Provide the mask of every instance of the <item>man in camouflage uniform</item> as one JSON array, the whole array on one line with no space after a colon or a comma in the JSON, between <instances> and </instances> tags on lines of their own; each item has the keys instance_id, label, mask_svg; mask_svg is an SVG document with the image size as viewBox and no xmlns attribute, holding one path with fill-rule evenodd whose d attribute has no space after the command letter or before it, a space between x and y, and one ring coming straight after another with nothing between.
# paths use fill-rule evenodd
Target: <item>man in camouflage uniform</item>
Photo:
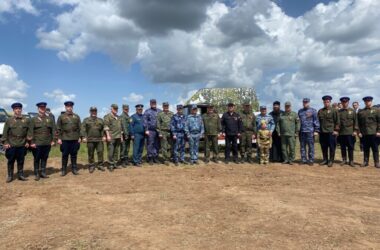
<instances>
[{"instance_id":1,"label":"man in camouflage uniform","mask_svg":"<svg viewBox=\"0 0 380 250\"><path fill-rule=\"evenodd\" d=\"M145 136L144 135L146 130L144 126L143 107L145 107L141 104L135 105L136 109L136 113L131 116L131 120L130 124L129 129L131 136L132 141L133 139L133 160L134 166L141 167L142 161L142 157L144 145Z\"/></svg>"},{"instance_id":2,"label":"man in camouflage uniform","mask_svg":"<svg viewBox=\"0 0 380 250\"><path fill-rule=\"evenodd\" d=\"M183 113L183 105L177 105L177 113L172 117L170 127L174 142L174 153L173 157L174 163L177 167L179 162L180 162L186 165L187 163L185 160L185 135L186 117Z\"/></svg>"},{"instance_id":3,"label":"man in camouflage uniform","mask_svg":"<svg viewBox=\"0 0 380 250\"><path fill-rule=\"evenodd\" d=\"M111 104L111 112L104 117L104 130L106 134L107 148L108 153L109 169L110 173L115 169L121 169L121 167L117 165L118 158L118 154L120 151L120 146L123 141L123 136L122 125L120 117L117 115L118 111L118 104Z\"/></svg>"},{"instance_id":4,"label":"man in camouflage uniform","mask_svg":"<svg viewBox=\"0 0 380 250\"><path fill-rule=\"evenodd\" d=\"M340 100L342 104L342 108L338 112L340 120L340 130L338 138L341 147L342 163L341 165L345 165L348 164L352 167L354 167L354 157L355 139L357 135L358 130L357 115L354 109L349 107L349 103L350 97L341 97ZM347 163L347 148L348 150L348 161Z\"/></svg>"},{"instance_id":5,"label":"man in camouflage uniform","mask_svg":"<svg viewBox=\"0 0 380 250\"><path fill-rule=\"evenodd\" d=\"M361 109L358 114L358 120L359 128L360 132L359 137L363 138L363 143L364 159L362 167L366 167L369 165L370 149L372 149L373 156L375 165L376 168L380 168L379 157L379 151L378 146L379 148L380 128L380 109L377 109L372 106L373 97L368 96L363 98L363 100L365 103L365 108Z\"/></svg>"},{"instance_id":6,"label":"man in camouflage uniform","mask_svg":"<svg viewBox=\"0 0 380 250\"><path fill-rule=\"evenodd\" d=\"M80 134L81 122L80 118L77 114L73 113L74 102L70 101L64 102L66 112L59 116L57 122L57 126L56 126L58 137L58 144L61 145L60 149L62 153L62 161L61 176L65 176L67 173L68 157L71 156L71 162L72 172L74 175L78 175L77 160L77 155L80 148L80 141L81 143Z\"/></svg>"},{"instance_id":7,"label":"man in camouflage uniform","mask_svg":"<svg viewBox=\"0 0 380 250\"><path fill-rule=\"evenodd\" d=\"M209 162L210 158L210 149L213 153L213 162L218 163L218 156L219 152L218 141L218 135L221 131L221 123L219 115L215 112L214 111L214 107L211 103L207 108L207 113L206 113L202 116L203 120L204 127L205 149L205 161L206 165Z\"/></svg>"},{"instance_id":8,"label":"man in camouflage uniform","mask_svg":"<svg viewBox=\"0 0 380 250\"><path fill-rule=\"evenodd\" d=\"M5 123L3 133L3 137L5 153L7 160L8 175L6 181L8 183L13 181L14 167L15 160L17 164L18 179L22 181L28 180L24 176L24 171L23 173L26 150L29 145L27 142L27 134L29 126L29 120L22 116L22 103L15 103L11 105L14 113L14 116L8 119Z\"/></svg>"},{"instance_id":9,"label":"man in camouflage uniform","mask_svg":"<svg viewBox=\"0 0 380 250\"><path fill-rule=\"evenodd\" d=\"M277 121L277 126L278 133L281 138L282 152L282 156L284 160L282 164L288 164L293 165L293 161L295 160L295 155L296 137L299 132L299 119L298 114L292 111L290 102L285 102L285 111L280 116Z\"/></svg>"},{"instance_id":10,"label":"man in camouflage uniform","mask_svg":"<svg viewBox=\"0 0 380 250\"><path fill-rule=\"evenodd\" d=\"M55 128L55 123L53 119L47 114L46 109L47 103L43 102L35 104L38 108L38 115L30 119L30 125L28 131L28 139L30 142L30 147L32 151L34 158L34 170L35 180L39 182L40 178L48 178L46 171L47 161L51 148L54 144Z\"/></svg>"},{"instance_id":11,"label":"man in camouflage uniform","mask_svg":"<svg viewBox=\"0 0 380 250\"><path fill-rule=\"evenodd\" d=\"M129 130L129 126L131 119L129 115L129 105L124 104L122 107L123 108L123 112L120 116L121 121L122 125L123 135L123 142L121 143L121 147L120 158L123 168L129 165L129 153L131 141Z\"/></svg>"},{"instance_id":12,"label":"man in camouflage uniform","mask_svg":"<svg viewBox=\"0 0 380 250\"><path fill-rule=\"evenodd\" d=\"M172 155L172 146L173 142L170 130L170 123L173 116L173 112L169 111L169 103L164 101L163 106L163 112L160 112L157 116L157 131L160 139L161 147L161 153L163 158L163 162L165 165L169 165L170 159Z\"/></svg>"},{"instance_id":13,"label":"man in camouflage uniform","mask_svg":"<svg viewBox=\"0 0 380 250\"><path fill-rule=\"evenodd\" d=\"M145 110L144 115L144 126L146 130L145 133L147 136L147 158L150 165L153 165L153 163L158 163L159 144L159 139L157 131L157 115L161 112L163 112L161 110L157 108L155 99L151 99L150 102L150 109Z\"/></svg>"},{"instance_id":14,"label":"man in camouflage uniform","mask_svg":"<svg viewBox=\"0 0 380 250\"><path fill-rule=\"evenodd\" d=\"M332 167L334 162L336 146L337 144L337 136L339 132L340 121L337 109L331 108L331 103L332 97L328 95L322 97L323 102L325 107L318 111L318 117L320 125L320 141L323 157L323 161L319 165L328 165L328 167Z\"/></svg>"},{"instance_id":15,"label":"man in camouflage uniform","mask_svg":"<svg viewBox=\"0 0 380 250\"><path fill-rule=\"evenodd\" d=\"M272 135L271 131L267 127L266 121L264 119L260 121L260 128L257 133L257 144L260 150L260 164L265 164L265 165L269 163L270 149L272 146Z\"/></svg>"},{"instance_id":16,"label":"man in camouflage uniform","mask_svg":"<svg viewBox=\"0 0 380 250\"><path fill-rule=\"evenodd\" d=\"M82 123L81 130L82 141L87 144L88 153L89 171L91 173L93 173L95 169L95 161L94 156L95 150L97 153L97 157L98 161L96 165L97 165L98 169L102 171L106 171L103 166L104 158L104 145L103 143L106 139L104 135L104 123L103 119L97 117L97 107L90 107L90 117L85 118Z\"/></svg>"},{"instance_id":17,"label":"man in camouflage uniform","mask_svg":"<svg viewBox=\"0 0 380 250\"><path fill-rule=\"evenodd\" d=\"M256 131L256 117L252 111L249 101L247 101L243 103L243 111L240 116L241 116L242 122L242 131L240 139L240 149L242 161L243 163L245 160L249 163L253 163L252 154L252 141L255 137Z\"/></svg>"},{"instance_id":18,"label":"man in camouflage uniform","mask_svg":"<svg viewBox=\"0 0 380 250\"><path fill-rule=\"evenodd\" d=\"M191 105L191 114L187 116L185 128L185 132L187 137L189 140L190 162L191 165L196 164L198 164L198 162L199 142L204 133L204 128L203 121L201 116L196 113L198 109L196 104Z\"/></svg>"}]
</instances>

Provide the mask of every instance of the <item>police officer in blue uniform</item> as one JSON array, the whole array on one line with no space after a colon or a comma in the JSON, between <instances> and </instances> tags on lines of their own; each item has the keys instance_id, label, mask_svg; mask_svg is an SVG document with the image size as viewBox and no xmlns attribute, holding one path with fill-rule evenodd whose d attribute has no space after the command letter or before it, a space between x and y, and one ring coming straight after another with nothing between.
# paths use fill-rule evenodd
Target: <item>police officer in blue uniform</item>
<instances>
[{"instance_id":1,"label":"police officer in blue uniform","mask_svg":"<svg viewBox=\"0 0 380 250\"><path fill-rule=\"evenodd\" d=\"M187 117L183 114L183 105L177 105L177 113L172 117L170 127L173 136L174 144L174 159L174 163L177 167L179 162L186 165L187 163L185 160L185 131L186 121Z\"/></svg>"},{"instance_id":2,"label":"police officer in blue uniform","mask_svg":"<svg viewBox=\"0 0 380 250\"><path fill-rule=\"evenodd\" d=\"M157 108L156 100L151 98L150 103L150 109L145 110L143 117L144 121L145 133L147 136L147 156L149 164L151 165L154 163L158 163L158 155L160 146L159 135L158 137L157 126L157 117L158 113L162 112L162 110Z\"/></svg>"},{"instance_id":3,"label":"police officer in blue uniform","mask_svg":"<svg viewBox=\"0 0 380 250\"><path fill-rule=\"evenodd\" d=\"M318 135L320 128L319 119L318 121L317 111L313 108L310 107L310 98L303 98L303 108L298 111L298 115L300 120L300 134L299 138L300 142L301 164L308 164L312 166L314 162L314 136Z\"/></svg>"},{"instance_id":4,"label":"police officer in blue uniform","mask_svg":"<svg viewBox=\"0 0 380 250\"><path fill-rule=\"evenodd\" d=\"M187 118L185 130L186 135L189 140L190 159L190 163L191 165L196 164L198 164L198 160L199 142L204 133L204 126L203 121L201 116L197 114L197 106L198 105L194 104L191 107L191 114L187 116Z\"/></svg>"},{"instance_id":5,"label":"police officer in blue uniform","mask_svg":"<svg viewBox=\"0 0 380 250\"><path fill-rule=\"evenodd\" d=\"M133 141L133 162L134 166L141 167L142 161L142 156L144 145L145 135L144 137L145 131L143 113L143 107L145 107L141 104L138 104L134 107L136 107L136 112L135 114L131 116L131 119L129 127L130 134Z\"/></svg>"}]
</instances>

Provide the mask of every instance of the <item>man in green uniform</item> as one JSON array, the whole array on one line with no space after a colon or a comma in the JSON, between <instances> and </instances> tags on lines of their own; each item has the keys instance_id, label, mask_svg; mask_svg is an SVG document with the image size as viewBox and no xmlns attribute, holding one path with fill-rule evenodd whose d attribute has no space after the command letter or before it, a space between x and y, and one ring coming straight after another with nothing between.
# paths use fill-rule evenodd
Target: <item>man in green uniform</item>
<instances>
[{"instance_id":1,"label":"man in green uniform","mask_svg":"<svg viewBox=\"0 0 380 250\"><path fill-rule=\"evenodd\" d=\"M334 162L336 146L337 142L337 136L339 132L340 121L338 113L336 109L331 106L332 97L328 95L322 97L324 107L318 111L318 117L320 124L320 141L323 157L323 162L319 165L328 165L328 167L332 167Z\"/></svg>"},{"instance_id":2,"label":"man in green uniform","mask_svg":"<svg viewBox=\"0 0 380 250\"><path fill-rule=\"evenodd\" d=\"M117 167L118 153L120 150L120 146L123 141L123 135L121 119L117 114L118 110L118 104L111 104L111 112L104 117L104 130L106 134L107 147L109 164L109 171L112 172L115 168L119 169L122 167L118 166Z\"/></svg>"},{"instance_id":3,"label":"man in green uniform","mask_svg":"<svg viewBox=\"0 0 380 250\"><path fill-rule=\"evenodd\" d=\"M11 105L14 113L14 116L8 119L5 123L3 131L3 138L4 143L5 155L7 159L8 175L6 181L8 183L13 181L14 167L15 160L17 163L18 179L22 181L26 181L23 170L26 151L29 145L27 142L27 133L29 126L29 120L22 116L22 103L15 103Z\"/></svg>"},{"instance_id":4,"label":"man in green uniform","mask_svg":"<svg viewBox=\"0 0 380 250\"><path fill-rule=\"evenodd\" d=\"M122 127L123 137L123 141L121 144L120 160L123 168L129 165L129 153L131 141L129 130L129 126L131 119L129 115L129 105L123 104L122 106L123 110L122 114L120 116Z\"/></svg>"},{"instance_id":5,"label":"man in green uniform","mask_svg":"<svg viewBox=\"0 0 380 250\"><path fill-rule=\"evenodd\" d=\"M240 116L242 120L243 129L241 134L240 141L240 149L242 161L242 163L246 160L247 163L253 163L252 154L252 141L255 137L256 132L256 117L253 113L249 101L245 101L243 105L243 111Z\"/></svg>"},{"instance_id":6,"label":"man in green uniform","mask_svg":"<svg viewBox=\"0 0 380 250\"><path fill-rule=\"evenodd\" d=\"M173 112L169 111L169 104L168 102L164 102L162 106L163 107L163 111L158 113L157 118L157 130L161 145L161 154L163 158L163 163L168 166L172 156L172 144L173 142L170 130L170 123L172 118L174 114Z\"/></svg>"},{"instance_id":7,"label":"man in green uniform","mask_svg":"<svg viewBox=\"0 0 380 250\"><path fill-rule=\"evenodd\" d=\"M87 143L88 154L89 168L89 173L93 173L95 169L95 161L94 156L95 150L97 153L98 161L96 165L99 170L103 171L105 170L103 166L104 159L103 154L104 156L104 146L103 141L105 141L104 130L104 121L100 118L97 117L97 107L90 107L90 117L85 118L82 123L81 130L82 142Z\"/></svg>"},{"instance_id":8,"label":"man in green uniform","mask_svg":"<svg viewBox=\"0 0 380 250\"><path fill-rule=\"evenodd\" d=\"M285 102L285 112L282 113L277 121L277 126L279 134L281 138L282 157L284 158L283 164L288 164L293 165L293 161L295 160L295 156L296 136L298 135L300 127L299 126L299 121L298 114L292 111L291 104L290 102Z\"/></svg>"},{"instance_id":9,"label":"man in green uniform","mask_svg":"<svg viewBox=\"0 0 380 250\"><path fill-rule=\"evenodd\" d=\"M207 108L207 113L206 113L202 116L204 125L204 129L205 151L205 164L209 163L210 159L210 151L212 151L213 155L212 161L216 163L218 163L218 156L219 152L218 141L218 136L221 132L221 121L219 115L215 112L214 107L211 103Z\"/></svg>"},{"instance_id":10,"label":"man in green uniform","mask_svg":"<svg viewBox=\"0 0 380 250\"><path fill-rule=\"evenodd\" d=\"M342 104L342 108L338 112L340 120L340 130L338 140L340 142L342 159L342 165L348 164L352 167L354 167L354 153L355 139L357 135L358 130L357 115L354 109L349 107L349 103L350 97L341 97L340 100ZM347 148L348 150L348 161L347 163Z\"/></svg>"},{"instance_id":11,"label":"man in green uniform","mask_svg":"<svg viewBox=\"0 0 380 250\"><path fill-rule=\"evenodd\" d=\"M28 139L30 142L30 147L32 151L34 158L34 170L35 180L39 182L40 178L48 178L46 171L47 161L51 148L54 144L55 128L55 121L47 114L46 109L47 103L41 102L36 105L38 108L38 115L30 119L30 125L28 131Z\"/></svg>"},{"instance_id":12,"label":"man in green uniform","mask_svg":"<svg viewBox=\"0 0 380 250\"><path fill-rule=\"evenodd\" d=\"M379 157L379 144L378 144L380 136L380 109L377 109L372 106L373 97L369 96L362 98L365 103L365 108L361 109L358 113L358 120L359 128L360 132L359 137L363 139L364 163L363 161L362 167L366 167L369 165L370 149L372 149L373 156L375 165L376 168L380 168Z\"/></svg>"},{"instance_id":13,"label":"man in green uniform","mask_svg":"<svg viewBox=\"0 0 380 250\"><path fill-rule=\"evenodd\" d=\"M70 101L67 101L64 103L66 111L58 117L56 129L57 129L58 141L57 141L60 146L60 149L62 153L62 161L61 176L66 176L67 172L68 157L71 156L71 160L72 172L74 175L78 175L77 160L77 154L80 148L80 141L81 143L80 134L81 122L80 118L77 114L73 113L74 102Z\"/></svg>"}]
</instances>

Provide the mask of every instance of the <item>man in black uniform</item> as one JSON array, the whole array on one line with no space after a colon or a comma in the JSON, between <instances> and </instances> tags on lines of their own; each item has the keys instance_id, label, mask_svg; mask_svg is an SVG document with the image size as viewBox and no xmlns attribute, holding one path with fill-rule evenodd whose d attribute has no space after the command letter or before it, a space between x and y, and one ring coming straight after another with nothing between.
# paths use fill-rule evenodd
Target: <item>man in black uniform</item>
<instances>
[{"instance_id":1,"label":"man in black uniform","mask_svg":"<svg viewBox=\"0 0 380 250\"><path fill-rule=\"evenodd\" d=\"M284 113L284 111L280 109L280 105L281 105L279 101L275 101L273 104L273 111L269 113L273 118L275 126L274 130L272 134L272 146L270 152L270 160L273 162L283 162L281 140L281 136L280 138L278 128L277 126L280 115Z\"/></svg>"},{"instance_id":2,"label":"man in black uniform","mask_svg":"<svg viewBox=\"0 0 380 250\"><path fill-rule=\"evenodd\" d=\"M235 112L235 106L233 103L229 103L228 106L228 112L224 113L221 119L222 130L225 137L225 163L228 164L230 160L230 153L232 147L233 159L234 163L238 164L238 148L237 141L242 131L242 122L241 118L239 114Z\"/></svg>"}]
</instances>

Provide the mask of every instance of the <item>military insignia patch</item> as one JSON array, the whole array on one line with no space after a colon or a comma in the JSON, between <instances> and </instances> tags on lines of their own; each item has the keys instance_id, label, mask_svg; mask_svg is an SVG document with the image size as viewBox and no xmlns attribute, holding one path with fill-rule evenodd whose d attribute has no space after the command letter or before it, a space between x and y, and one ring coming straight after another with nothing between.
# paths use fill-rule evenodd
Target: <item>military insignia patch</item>
<instances>
[{"instance_id":1,"label":"military insignia patch","mask_svg":"<svg viewBox=\"0 0 380 250\"><path fill-rule=\"evenodd\" d=\"M352 111L349 111L348 114L351 115L352 113Z\"/></svg>"}]
</instances>

